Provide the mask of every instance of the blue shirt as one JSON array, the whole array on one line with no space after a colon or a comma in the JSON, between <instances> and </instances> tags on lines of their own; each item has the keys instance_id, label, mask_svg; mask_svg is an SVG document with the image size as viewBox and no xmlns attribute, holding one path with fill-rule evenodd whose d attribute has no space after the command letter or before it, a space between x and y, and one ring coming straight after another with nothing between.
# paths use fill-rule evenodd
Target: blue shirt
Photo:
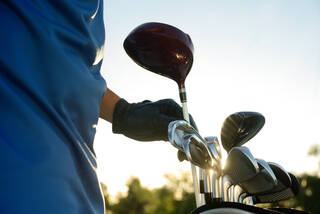
<instances>
[{"instance_id":1,"label":"blue shirt","mask_svg":"<svg viewBox=\"0 0 320 214\"><path fill-rule=\"evenodd\" d=\"M99 114L100 101L106 91L106 84L100 73L100 68L102 61L104 38L103 7L102 0L1 0L0 5L0 213L4 214L27 213L78 213L103 213L104 209L103 199L96 173L96 163L93 148L93 141Z\"/></svg>"}]
</instances>

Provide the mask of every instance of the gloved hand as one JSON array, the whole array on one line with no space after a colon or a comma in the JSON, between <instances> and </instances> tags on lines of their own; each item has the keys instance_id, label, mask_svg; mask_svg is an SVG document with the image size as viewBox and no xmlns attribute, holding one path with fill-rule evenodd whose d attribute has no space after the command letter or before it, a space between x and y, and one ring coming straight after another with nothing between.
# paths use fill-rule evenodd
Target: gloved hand
<instances>
[{"instance_id":1,"label":"gloved hand","mask_svg":"<svg viewBox=\"0 0 320 214\"><path fill-rule=\"evenodd\" d=\"M123 134L128 137L135 140L142 141L168 141L168 126L171 121L183 119L183 112L181 107L172 99L168 99L160 100L156 102L152 102L147 100L139 103L135 103L129 104L125 99L120 99L117 103L114 110L113 117L113 121L112 125L113 133ZM197 128L193 119L190 114L190 122L193 127Z\"/></svg>"}]
</instances>

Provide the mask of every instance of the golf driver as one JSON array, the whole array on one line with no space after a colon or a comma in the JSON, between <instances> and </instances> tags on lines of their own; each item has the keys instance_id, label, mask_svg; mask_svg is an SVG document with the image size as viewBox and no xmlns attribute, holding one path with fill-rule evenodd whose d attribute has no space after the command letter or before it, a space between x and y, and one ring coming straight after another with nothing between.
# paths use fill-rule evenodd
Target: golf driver
<instances>
[{"instance_id":1,"label":"golf driver","mask_svg":"<svg viewBox=\"0 0 320 214\"><path fill-rule=\"evenodd\" d=\"M178 84L180 99L182 106L184 119L188 122L190 122L187 106L187 99L185 87L185 80L192 67L193 61L193 50L194 52L193 44L189 35L183 32L177 28L166 24L154 22L150 22L138 26L128 35L124 42L124 48L126 52L137 64L150 71L169 78L173 80ZM197 180L197 172L195 166L191 165L191 170L194 183L196 202L197 206L200 206L199 189L198 185L196 185L195 180Z\"/></svg>"}]
</instances>

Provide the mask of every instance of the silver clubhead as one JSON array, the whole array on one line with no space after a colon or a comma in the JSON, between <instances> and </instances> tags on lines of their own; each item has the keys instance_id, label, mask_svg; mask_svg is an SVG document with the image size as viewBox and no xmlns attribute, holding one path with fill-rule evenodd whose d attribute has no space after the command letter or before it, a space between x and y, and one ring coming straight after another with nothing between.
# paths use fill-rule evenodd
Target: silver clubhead
<instances>
[{"instance_id":1,"label":"silver clubhead","mask_svg":"<svg viewBox=\"0 0 320 214\"><path fill-rule=\"evenodd\" d=\"M220 144L217 137L213 136L209 136L211 137L206 137L204 138L206 142L208 148L210 152L214 159L214 165L213 167L215 171L217 171L221 172L222 170L222 156Z\"/></svg>"},{"instance_id":2,"label":"silver clubhead","mask_svg":"<svg viewBox=\"0 0 320 214\"><path fill-rule=\"evenodd\" d=\"M184 151L183 148L183 144L189 136L188 135L196 134L194 135L200 136L196 129L193 128L190 124L183 120L177 120L169 123L168 128L168 137L169 141L173 146L182 151Z\"/></svg>"},{"instance_id":3,"label":"silver clubhead","mask_svg":"<svg viewBox=\"0 0 320 214\"><path fill-rule=\"evenodd\" d=\"M214 159L206 146L205 142L202 141L197 135L193 134L191 135L187 135L189 136L183 144L182 146L188 160L195 165L204 169L209 169L213 167L213 163Z\"/></svg>"},{"instance_id":4,"label":"silver clubhead","mask_svg":"<svg viewBox=\"0 0 320 214\"><path fill-rule=\"evenodd\" d=\"M257 162L247 147L233 147L230 151L228 155L224 169L224 174L228 174L231 177L235 184L248 180L256 176L259 172L259 167Z\"/></svg>"}]
</instances>

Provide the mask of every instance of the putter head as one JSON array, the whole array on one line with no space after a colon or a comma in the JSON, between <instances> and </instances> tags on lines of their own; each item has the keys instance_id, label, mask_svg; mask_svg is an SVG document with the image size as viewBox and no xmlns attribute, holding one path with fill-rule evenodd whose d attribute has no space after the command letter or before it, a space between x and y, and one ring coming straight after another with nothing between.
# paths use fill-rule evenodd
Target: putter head
<instances>
[{"instance_id":1,"label":"putter head","mask_svg":"<svg viewBox=\"0 0 320 214\"><path fill-rule=\"evenodd\" d=\"M224 169L223 168L224 174L228 174L231 177L235 184L248 180L256 176L259 172L259 167L257 162L247 147L233 147L229 152Z\"/></svg>"},{"instance_id":2,"label":"putter head","mask_svg":"<svg viewBox=\"0 0 320 214\"><path fill-rule=\"evenodd\" d=\"M189 35L177 28L167 24L153 22L140 25L130 32L130 33L125 40L123 45L126 52L135 63L150 71L169 78L177 82L179 86L183 85L186 77L190 71L193 63L193 50L194 52L193 44Z\"/></svg>"},{"instance_id":3,"label":"putter head","mask_svg":"<svg viewBox=\"0 0 320 214\"><path fill-rule=\"evenodd\" d=\"M239 112L232 114L226 118L223 124L221 131L221 139L224 149L229 153L230 149L236 146L240 146L244 144L256 135L261 129L265 123L265 119L263 115L257 112Z\"/></svg>"}]
</instances>

